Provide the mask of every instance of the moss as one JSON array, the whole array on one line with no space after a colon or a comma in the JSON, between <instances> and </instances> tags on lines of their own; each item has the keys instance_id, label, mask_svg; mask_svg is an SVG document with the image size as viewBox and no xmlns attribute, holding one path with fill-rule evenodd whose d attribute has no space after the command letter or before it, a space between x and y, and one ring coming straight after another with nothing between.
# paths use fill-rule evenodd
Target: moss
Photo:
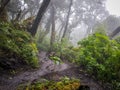
<instances>
[{"instance_id":1,"label":"moss","mask_svg":"<svg viewBox=\"0 0 120 90\"><path fill-rule=\"evenodd\" d=\"M26 86L21 86L16 90L78 90L78 89L80 86L80 81L76 79L72 79L66 80L64 77L62 80L57 82L53 81L47 81L43 83L41 82L37 82L33 84Z\"/></svg>"}]
</instances>

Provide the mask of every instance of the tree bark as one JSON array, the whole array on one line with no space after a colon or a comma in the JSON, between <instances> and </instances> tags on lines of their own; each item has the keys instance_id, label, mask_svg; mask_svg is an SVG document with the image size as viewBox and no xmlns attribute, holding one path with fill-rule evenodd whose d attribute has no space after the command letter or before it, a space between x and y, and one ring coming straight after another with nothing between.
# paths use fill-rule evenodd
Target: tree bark
<instances>
[{"instance_id":1,"label":"tree bark","mask_svg":"<svg viewBox=\"0 0 120 90\"><path fill-rule=\"evenodd\" d=\"M51 14L52 12L52 28L51 33L50 46L50 53L53 49L53 45L55 41L55 9L52 3Z\"/></svg>"},{"instance_id":2,"label":"tree bark","mask_svg":"<svg viewBox=\"0 0 120 90\"><path fill-rule=\"evenodd\" d=\"M4 22L8 21L8 17L6 7L10 1L11 0L1 0L0 4L1 2L0 13L0 20L2 21L6 21Z\"/></svg>"},{"instance_id":3,"label":"tree bark","mask_svg":"<svg viewBox=\"0 0 120 90\"><path fill-rule=\"evenodd\" d=\"M66 23L65 28L63 34L62 39L65 38L65 37L67 33L69 21L71 9L73 2L73 0L70 0L70 6L69 4L68 14L66 18Z\"/></svg>"},{"instance_id":4,"label":"tree bark","mask_svg":"<svg viewBox=\"0 0 120 90\"><path fill-rule=\"evenodd\" d=\"M28 31L30 32L32 36L36 36L35 35L37 31L37 29L42 18L50 2L50 0L43 0L43 2L39 10L35 20L33 23L33 24L30 30Z\"/></svg>"},{"instance_id":5,"label":"tree bark","mask_svg":"<svg viewBox=\"0 0 120 90\"><path fill-rule=\"evenodd\" d=\"M114 30L109 36L111 38L112 38L120 32L120 26Z\"/></svg>"},{"instance_id":6,"label":"tree bark","mask_svg":"<svg viewBox=\"0 0 120 90\"><path fill-rule=\"evenodd\" d=\"M1 15L7 5L10 1L11 0L1 0L1 4L0 11L0 15Z\"/></svg>"}]
</instances>

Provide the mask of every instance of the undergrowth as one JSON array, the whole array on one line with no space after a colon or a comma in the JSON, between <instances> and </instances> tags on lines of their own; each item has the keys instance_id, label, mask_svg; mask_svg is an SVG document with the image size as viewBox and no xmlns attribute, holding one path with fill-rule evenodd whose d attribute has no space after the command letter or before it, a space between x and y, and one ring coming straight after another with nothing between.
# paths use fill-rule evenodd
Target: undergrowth
<instances>
[{"instance_id":1,"label":"undergrowth","mask_svg":"<svg viewBox=\"0 0 120 90\"><path fill-rule=\"evenodd\" d=\"M38 51L36 47L36 44L35 44L33 39L30 34L25 31L20 29L20 30L14 27L11 23L7 23L1 22L0 25L0 61L1 59L0 63L0 67L5 68L13 68L11 67L17 68L13 66L15 66L20 63L22 63L30 65L34 67L36 67L38 64L38 60L37 55Z\"/></svg>"},{"instance_id":2,"label":"undergrowth","mask_svg":"<svg viewBox=\"0 0 120 90\"><path fill-rule=\"evenodd\" d=\"M84 39L78 43L80 48L79 49L79 58L76 58L78 64L79 62L79 65L82 65L85 69L86 71L87 69L88 74L93 75L95 76L97 80L101 81L105 84L102 85L105 85L106 83L107 88L112 88L112 90L119 90L120 88L120 43L119 45L118 40L117 38L117 42L114 40L110 40L105 34L101 33L96 33L92 35L91 35L87 38Z\"/></svg>"},{"instance_id":3,"label":"undergrowth","mask_svg":"<svg viewBox=\"0 0 120 90\"><path fill-rule=\"evenodd\" d=\"M66 77L64 78L60 81L56 82L57 81L49 81L47 80L43 82L39 82L39 81L32 84L24 85L20 85L17 90L78 90L78 89L80 86L80 81L77 79L70 79Z\"/></svg>"}]
</instances>

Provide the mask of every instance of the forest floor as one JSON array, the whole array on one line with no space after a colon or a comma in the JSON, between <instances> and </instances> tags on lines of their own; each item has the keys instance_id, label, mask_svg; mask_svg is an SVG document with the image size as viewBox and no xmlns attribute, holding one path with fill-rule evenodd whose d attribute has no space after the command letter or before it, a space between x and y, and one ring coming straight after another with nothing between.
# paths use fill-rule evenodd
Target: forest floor
<instances>
[{"instance_id":1,"label":"forest floor","mask_svg":"<svg viewBox=\"0 0 120 90\"><path fill-rule=\"evenodd\" d=\"M12 74L13 75L6 73L8 74L4 73L0 73L0 90L17 90L15 89L19 86L18 85L25 83L29 83L27 82L31 83L34 82L38 80L44 79L51 80L58 80L62 77L68 76L66 77L80 79L81 86L82 85L86 85L90 87L90 90L103 90L103 89L99 83L92 78L87 75L88 74L83 73L82 69L79 69L81 68L77 66L66 61L63 63L59 65L53 64L55 63L46 56L46 52L41 52L39 55L39 59L40 67L36 69L24 69L18 73Z\"/></svg>"}]
</instances>

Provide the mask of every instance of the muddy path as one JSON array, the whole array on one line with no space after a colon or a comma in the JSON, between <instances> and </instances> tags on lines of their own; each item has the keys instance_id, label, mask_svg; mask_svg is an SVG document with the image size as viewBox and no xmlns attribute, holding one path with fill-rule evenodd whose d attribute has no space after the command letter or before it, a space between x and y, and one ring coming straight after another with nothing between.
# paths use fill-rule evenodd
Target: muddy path
<instances>
[{"instance_id":1,"label":"muddy path","mask_svg":"<svg viewBox=\"0 0 120 90\"><path fill-rule=\"evenodd\" d=\"M29 70L23 71L15 75L3 74L0 75L0 90L16 90L16 87L20 84L28 82L32 82L37 80L41 80L39 79L43 78L51 80L59 80L60 77L67 76L71 78L76 78L80 79L81 83L87 85L91 87L91 89L89 90L103 90L103 89L97 82L90 78L86 76L82 73L81 72L78 67L74 65L67 62L65 62L59 65L54 64L54 62L46 57L46 53L45 52L41 52L39 55L40 61L39 60L40 66L40 67L34 70Z\"/></svg>"}]
</instances>

